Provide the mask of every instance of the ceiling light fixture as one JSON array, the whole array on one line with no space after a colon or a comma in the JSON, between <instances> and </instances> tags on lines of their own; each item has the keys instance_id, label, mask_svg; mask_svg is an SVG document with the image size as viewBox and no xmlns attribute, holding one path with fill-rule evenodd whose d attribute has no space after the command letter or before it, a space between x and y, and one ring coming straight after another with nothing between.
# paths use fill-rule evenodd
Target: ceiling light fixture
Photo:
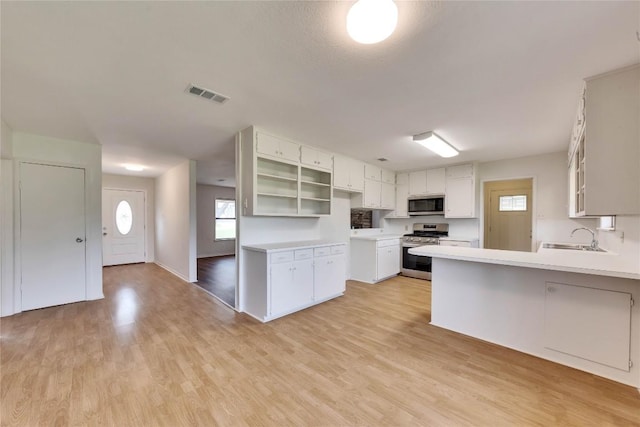
<instances>
[{"instance_id":1,"label":"ceiling light fixture","mask_svg":"<svg viewBox=\"0 0 640 427\"><path fill-rule=\"evenodd\" d=\"M460 153L455 148L445 141L439 136L434 132L431 131L413 136L413 141L418 143L442 157L447 158L456 156Z\"/></svg>"},{"instance_id":2,"label":"ceiling light fixture","mask_svg":"<svg viewBox=\"0 0 640 427\"><path fill-rule=\"evenodd\" d=\"M358 0L350 9L347 16L347 32L356 42L364 44L373 44L382 41L390 36L396 28L398 16L398 12L397 5L391 0Z\"/></svg>"},{"instance_id":3,"label":"ceiling light fixture","mask_svg":"<svg viewBox=\"0 0 640 427\"><path fill-rule=\"evenodd\" d=\"M126 164L124 166L126 170L138 172L142 171L145 169L144 166L140 165L132 164Z\"/></svg>"}]
</instances>

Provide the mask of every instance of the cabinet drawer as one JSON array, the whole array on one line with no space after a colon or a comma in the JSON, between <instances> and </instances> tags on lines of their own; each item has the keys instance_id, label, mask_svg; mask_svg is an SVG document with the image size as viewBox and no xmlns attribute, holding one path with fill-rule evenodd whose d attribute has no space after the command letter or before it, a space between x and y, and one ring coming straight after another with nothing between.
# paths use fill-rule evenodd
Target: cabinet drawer
<instances>
[{"instance_id":1,"label":"cabinet drawer","mask_svg":"<svg viewBox=\"0 0 640 427\"><path fill-rule=\"evenodd\" d=\"M321 256L327 256L331 254L331 247L326 246L328 247L323 247L315 248L314 251L314 256L318 257Z\"/></svg>"},{"instance_id":2,"label":"cabinet drawer","mask_svg":"<svg viewBox=\"0 0 640 427\"><path fill-rule=\"evenodd\" d=\"M440 240L439 245L442 246L446 246L467 247L472 247L472 245L470 241L463 241L457 240L459 241L453 240Z\"/></svg>"},{"instance_id":3,"label":"cabinet drawer","mask_svg":"<svg viewBox=\"0 0 640 427\"><path fill-rule=\"evenodd\" d=\"M295 250L295 260L298 260L309 259L313 257L313 249L309 248L311 249L305 249Z\"/></svg>"},{"instance_id":4,"label":"cabinet drawer","mask_svg":"<svg viewBox=\"0 0 640 427\"><path fill-rule=\"evenodd\" d=\"M381 240L377 241L377 246L378 248L392 246L399 246L400 242L400 240L398 239L389 239L385 240Z\"/></svg>"},{"instance_id":5,"label":"cabinet drawer","mask_svg":"<svg viewBox=\"0 0 640 427\"><path fill-rule=\"evenodd\" d=\"M286 251L284 252L280 252L274 253L270 255L270 262L273 263L277 263L290 262L294 260L294 252L292 251Z\"/></svg>"},{"instance_id":6,"label":"cabinet drawer","mask_svg":"<svg viewBox=\"0 0 640 427\"><path fill-rule=\"evenodd\" d=\"M331 254L334 255L341 254L345 254L346 252L346 245L338 245L336 246L332 246L331 249Z\"/></svg>"}]
</instances>

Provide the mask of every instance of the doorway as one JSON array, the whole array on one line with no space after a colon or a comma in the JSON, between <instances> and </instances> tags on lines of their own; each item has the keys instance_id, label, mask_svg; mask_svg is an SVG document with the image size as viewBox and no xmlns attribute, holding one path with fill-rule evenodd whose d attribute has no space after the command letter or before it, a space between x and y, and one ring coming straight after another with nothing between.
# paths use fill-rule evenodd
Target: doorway
<instances>
[{"instance_id":1,"label":"doorway","mask_svg":"<svg viewBox=\"0 0 640 427\"><path fill-rule=\"evenodd\" d=\"M145 191L130 190L103 189L102 206L103 232L103 266L109 266L144 262L146 257L145 240Z\"/></svg>"},{"instance_id":2,"label":"doorway","mask_svg":"<svg viewBox=\"0 0 640 427\"><path fill-rule=\"evenodd\" d=\"M86 300L86 230L85 207L85 169L79 168L31 163L20 163L19 180L19 230L20 254L19 269L22 311Z\"/></svg>"},{"instance_id":3,"label":"doorway","mask_svg":"<svg viewBox=\"0 0 640 427\"><path fill-rule=\"evenodd\" d=\"M533 188L533 178L484 182L484 248L491 249L498 249L518 251L532 251L532 233L533 229L532 214L533 202L532 198Z\"/></svg>"}]
</instances>

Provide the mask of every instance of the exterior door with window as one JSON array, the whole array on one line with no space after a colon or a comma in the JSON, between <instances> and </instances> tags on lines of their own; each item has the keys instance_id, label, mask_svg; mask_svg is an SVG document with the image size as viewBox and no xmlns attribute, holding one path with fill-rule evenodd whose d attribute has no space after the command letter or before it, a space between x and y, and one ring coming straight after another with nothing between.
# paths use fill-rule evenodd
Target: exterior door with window
<instances>
[{"instance_id":1,"label":"exterior door with window","mask_svg":"<svg viewBox=\"0 0 640 427\"><path fill-rule=\"evenodd\" d=\"M504 181L486 182L484 187L485 197L485 230L484 247L490 249L498 249L520 251L532 251L532 179L520 179Z\"/></svg>"},{"instance_id":2,"label":"exterior door with window","mask_svg":"<svg viewBox=\"0 0 640 427\"><path fill-rule=\"evenodd\" d=\"M141 191L103 189L103 266L145 262L145 193Z\"/></svg>"}]
</instances>

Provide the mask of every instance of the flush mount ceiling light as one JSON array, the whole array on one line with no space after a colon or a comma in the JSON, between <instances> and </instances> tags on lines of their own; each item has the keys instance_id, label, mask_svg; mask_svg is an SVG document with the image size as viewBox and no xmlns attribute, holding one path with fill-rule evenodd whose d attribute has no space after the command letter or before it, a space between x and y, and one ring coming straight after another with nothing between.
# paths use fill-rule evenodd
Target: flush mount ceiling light
<instances>
[{"instance_id":1,"label":"flush mount ceiling light","mask_svg":"<svg viewBox=\"0 0 640 427\"><path fill-rule=\"evenodd\" d=\"M135 164L125 164L124 166L126 170L139 172L144 170L145 169L144 166Z\"/></svg>"},{"instance_id":2,"label":"flush mount ceiling light","mask_svg":"<svg viewBox=\"0 0 640 427\"><path fill-rule=\"evenodd\" d=\"M434 132L431 131L413 136L413 141L418 143L442 157L447 158L456 156L460 153L456 149L445 141L439 136Z\"/></svg>"},{"instance_id":3,"label":"flush mount ceiling light","mask_svg":"<svg viewBox=\"0 0 640 427\"><path fill-rule=\"evenodd\" d=\"M391 0L359 0L350 9L347 16L347 31L352 38L357 42L364 44L372 44L380 42L390 36L394 31L397 24L398 12L396 4Z\"/></svg>"}]
</instances>

